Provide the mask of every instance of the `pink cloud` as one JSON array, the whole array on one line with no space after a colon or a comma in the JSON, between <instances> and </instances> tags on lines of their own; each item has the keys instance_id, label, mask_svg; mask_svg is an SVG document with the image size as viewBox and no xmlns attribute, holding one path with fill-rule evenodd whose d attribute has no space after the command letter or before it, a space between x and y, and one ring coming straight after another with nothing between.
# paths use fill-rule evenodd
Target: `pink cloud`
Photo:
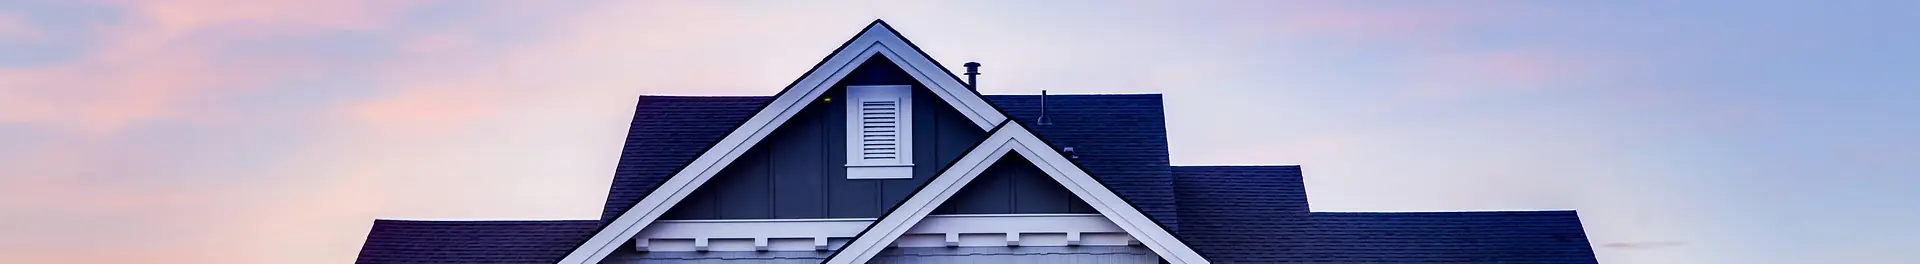
<instances>
[{"instance_id":1,"label":"pink cloud","mask_svg":"<svg viewBox=\"0 0 1920 264\"><path fill-rule=\"evenodd\" d=\"M186 0L161 2L135 1L107 1L113 4L132 10L148 24L159 31L176 33L197 30L210 25L231 24L251 24L268 28L272 32L293 32L298 33L331 30L371 29L384 26L388 20L411 7L433 2L429 0L352 0L330 1L292 0L253 1L239 0Z\"/></svg>"},{"instance_id":2,"label":"pink cloud","mask_svg":"<svg viewBox=\"0 0 1920 264\"><path fill-rule=\"evenodd\" d=\"M0 126L42 129L54 134L22 145L0 145L0 219L6 219L0 235L0 263L257 263L286 261L285 255L334 263L348 261L365 225L382 196L365 193L347 177L324 174L305 164L330 163L325 160L273 160L265 162L301 164L298 169L234 169L262 164L239 164L214 168L184 166L206 149L185 146L166 149L127 147L124 129L147 122L198 122L230 115L209 104L224 98L266 89L325 67L326 59L300 52L240 57L221 55L225 44L244 41L274 41L278 38L346 31L382 30L399 14L423 1L195 1L122 1L100 2L126 10L120 21L81 32L95 40L77 59L40 67L0 69ZM0 13L0 39L37 35L39 31L9 13ZM197 123L206 126L191 133L248 133L224 123ZM279 257L256 254L233 255L232 250L281 253ZM335 241L323 249L309 248L314 240ZM324 130L326 120L314 120L312 129Z\"/></svg>"},{"instance_id":3,"label":"pink cloud","mask_svg":"<svg viewBox=\"0 0 1920 264\"><path fill-rule=\"evenodd\" d=\"M217 55L220 43L288 34L295 35L344 30L365 30L379 27L403 10L422 1L220 1L194 0L159 2L135 1L115 1L106 3L129 10L123 22L88 32L100 40L97 47L85 51L83 57L65 63L43 67L0 69L0 105L9 105L9 111L0 112L0 123L40 125L66 131L94 134L112 133L143 120L182 118L196 103L236 91L258 88L296 72L292 70L312 63L304 60L305 54L287 54L283 57L253 58L226 58ZM0 16L0 33L32 32L31 28L21 29L5 16Z\"/></svg>"},{"instance_id":4,"label":"pink cloud","mask_svg":"<svg viewBox=\"0 0 1920 264\"><path fill-rule=\"evenodd\" d=\"M106 166L100 163L117 161L111 155L87 144L72 144L71 148L36 149L30 158L0 160L0 196L0 219L6 219L0 231L9 235L0 237L0 263L124 263L128 261L155 263L221 263L220 255L207 245L218 238L237 239L218 235L217 224L225 216L214 205L241 198L229 191L217 188L177 188L152 185L142 174L153 173L152 168L135 162ZM102 180L106 173L119 180ZM129 237L140 237L139 242L129 243Z\"/></svg>"},{"instance_id":5,"label":"pink cloud","mask_svg":"<svg viewBox=\"0 0 1920 264\"><path fill-rule=\"evenodd\" d=\"M508 106L505 101L482 88L482 84L441 86L430 88L404 87L393 94L372 100L358 102L348 107L347 117L358 122L366 128L395 132L411 130L425 132L438 132L491 115Z\"/></svg>"}]
</instances>

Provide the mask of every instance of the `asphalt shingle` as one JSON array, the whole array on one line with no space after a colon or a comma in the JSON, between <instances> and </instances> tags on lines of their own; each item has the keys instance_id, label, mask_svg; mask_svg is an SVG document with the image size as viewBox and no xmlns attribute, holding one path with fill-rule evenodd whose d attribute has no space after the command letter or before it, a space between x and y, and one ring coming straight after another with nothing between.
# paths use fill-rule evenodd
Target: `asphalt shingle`
<instances>
[{"instance_id":1,"label":"asphalt shingle","mask_svg":"<svg viewBox=\"0 0 1920 264\"><path fill-rule=\"evenodd\" d=\"M1226 263L1595 263L1595 258L1576 214L1572 211L1375 213L1369 212L1309 212L1300 166L1174 166L1180 216L1185 222L1179 232L1185 242L1215 262Z\"/></svg>"},{"instance_id":2,"label":"asphalt shingle","mask_svg":"<svg viewBox=\"0 0 1920 264\"><path fill-rule=\"evenodd\" d=\"M641 198L737 126L772 98L763 96L743 97L642 96L639 100L613 179L601 220L610 221L633 206Z\"/></svg>"},{"instance_id":3,"label":"asphalt shingle","mask_svg":"<svg viewBox=\"0 0 1920 264\"><path fill-rule=\"evenodd\" d=\"M1311 223L1306 220L1308 209L1300 168L1296 166L1174 166L1172 170L1177 184L1175 189L1180 207L1178 212L1185 221L1179 234L1186 243L1216 262L1229 263L1255 263L1297 260L1311 251L1308 233Z\"/></svg>"},{"instance_id":4,"label":"asphalt shingle","mask_svg":"<svg viewBox=\"0 0 1920 264\"><path fill-rule=\"evenodd\" d=\"M564 256L596 229L599 221L589 220L496 221L440 221L376 220L360 252L356 263L369 264L402 263L550 263Z\"/></svg>"},{"instance_id":5,"label":"asphalt shingle","mask_svg":"<svg viewBox=\"0 0 1920 264\"><path fill-rule=\"evenodd\" d=\"M1576 213L1572 211L1525 211L1521 212L1405 212L1381 213L1367 212L1339 213L1321 212L1311 213L1314 261L1331 263L1598 263Z\"/></svg>"}]
</instances>

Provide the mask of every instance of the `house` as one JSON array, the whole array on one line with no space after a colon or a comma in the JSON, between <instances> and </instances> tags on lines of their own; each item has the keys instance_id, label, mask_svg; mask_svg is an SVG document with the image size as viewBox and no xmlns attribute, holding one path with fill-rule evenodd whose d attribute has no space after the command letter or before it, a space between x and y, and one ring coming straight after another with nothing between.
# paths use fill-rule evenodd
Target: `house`
<instances>
[{"instance_id":1,"label":"house","mask_svg":"<svg viewBox=\"0 0 1920 264\"><path fill-rule=\"evenodd\" d=\"M1569 211L1378 213L1309 211L1299 166L1171 166L1160 95L981 95L882 22L875 21L782 91L770 97L641 96L601 219L532 221L436 221L376 220L358 258L359 263L1204 263L1597 263L1576 213Z\"/></svg>"}]
</instances>

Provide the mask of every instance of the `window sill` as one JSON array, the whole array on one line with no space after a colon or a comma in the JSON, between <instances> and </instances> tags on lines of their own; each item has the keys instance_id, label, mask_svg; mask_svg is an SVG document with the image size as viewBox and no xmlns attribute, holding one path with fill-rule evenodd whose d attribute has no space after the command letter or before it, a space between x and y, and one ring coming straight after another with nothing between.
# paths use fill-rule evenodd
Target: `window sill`
<instances>
[{"instance_id":1,"label":"window sill","mask_svg":"<svg viewBox=\"0 0 1920 264\"><path fill-rule=\"evenodd\" d=\"M901 164L897 165L847 165L847 179L911 179L913 176L913 165L909 164Z\"/></svg>"}]
</instances>

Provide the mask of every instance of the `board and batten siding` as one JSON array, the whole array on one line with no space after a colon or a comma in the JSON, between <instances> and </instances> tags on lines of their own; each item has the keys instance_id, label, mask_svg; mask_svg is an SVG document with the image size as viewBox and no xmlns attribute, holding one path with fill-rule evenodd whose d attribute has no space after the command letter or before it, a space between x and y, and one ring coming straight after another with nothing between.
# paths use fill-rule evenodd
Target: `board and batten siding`
<instances>
[{"instance_id":1,"label":"board and batten siding","mask_svg":"<svg viewBox=\"0 0 1920 264\"><path fill-rule=\"evenodd\" d=\"M932 214L1040 214L1063 213L1099 213L1094 209L1076 197L1061 184L1051 179L1037 167L1015 153L1008 153L957 193L944 204L936 209Z\"/></svg>"},{"instance_id":2,"label":"board and batten siding","mask_svg":"<svg viewBox=\"0 0 1920 264\"><path fill-rule=\"evenodd\" d=\"M662 219L668 220L721 219L877 218L886 210L909 196L923 184L985 137L986 133L883 57L876 57L857 68L838 84L777 129L671 210ZM914 85L912 95L913 177L909 179L848 179L846 169L846 85ZM946 206L935 213L943 214L1033 213L1090 213L1095 212L1024 160L1010 156L1007 160L989 169L980 180L967 187Z\"/></svg>"},{"instance_id":3,"label":"board and batten siding","mask_svg":"<svg viewBox=\"0 0 1920 264\"><path fill-rule=\"evenodd\" d=\"M773 132L764 140L721 171L713 179L668 212L662 219L794 219L817 218L874 218L933 176L935 172L984 137L985 133L882 57L876 57L858 68L846 78ZM850 85L915 85L912 100L925 103L912 104L914 144L914 177L907 179L846 179L846 112L845 87Z\"/></svg>"}]
</instances>

